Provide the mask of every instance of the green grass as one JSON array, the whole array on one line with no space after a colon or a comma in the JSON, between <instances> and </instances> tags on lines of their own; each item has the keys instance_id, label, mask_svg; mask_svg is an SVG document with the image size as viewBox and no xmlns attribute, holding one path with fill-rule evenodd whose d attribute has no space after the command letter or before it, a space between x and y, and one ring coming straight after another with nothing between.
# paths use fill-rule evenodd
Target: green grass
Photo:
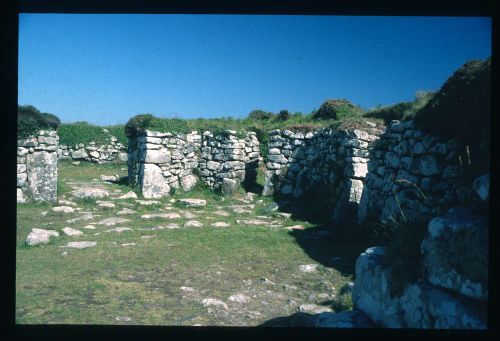
<instances>
[{"instance_id":1,"label":"green grass","mask_svg":"<svg viewBox=\"0 0 500 341\"><path fill-rule=\"evenodd\" d=\"M317 226L306 222L269 216L268 221L281 221L284 226L303 224L307 228L298 235L284 229L238 224L237 220L254 219L263 208L273 203L272 199L257 197L252 203L256 207L249 213L236 214L227 207L233 205L244 205L243 196L223 197L199 186L195 191L161 199L161 205L141 206L133 200L114 200L117 209L100 210L91 199L77 202L81 212L87 211L101 215L92 220L70 224L65 221L82 213L41 215L52 207L47 204L33 204L19 205L17 213L16 296L16 322L34 324L119 324L174 325L257 325L275 317L292 315L298 304L304 304L311 293L325 292L326 288L318 287L316 283L327 281L332 287L340 288L346 283L353 280L354 260L363 247L327 239L310 240L301 237L313 234ZM101 174L124 174L119 164L96 165L85 163L74 165L69 162L59 162L60 196L70 200L71 183L96 183ZM86 230L81 227L109 217L116 217L115 212L124 207L138 211L133 216L121 216L131 221L119 225L135 229L120 234L104 231L111 228L97 225L95 230ZM61 237L52 239L49 244L32 247L25 246L26 236L33 227L60 231ZM317 262L326 264L327 260L338 254L347 254L348 271L331 265L320 266L321 271L313 273L300 273L298 266ZM207 199L206 208L181 208L168 201L184 197ZM209 297L221 299L228 304L230 313L216 310L211 312L201 304L201 299ZM139 219L143 213L179 212L183 218L147 220ZM81 250L59 248L74 240L98 241L95 247ZM177 222L182 228L172 230L142 231L138 229L168 224ZM243 305L229 301L228 296L241 292L251 298L251 302ZM79 229L86 235L78 237L65 236L61 231L66 225ZM182 224L188 220L197 220L204 224L204 228L183 228ZM216 220L231 224L231 228L216 228L208 225ZM123 194L130 189L114 184L99 183L111 190L121 189ZM179 289L183 286L195 288L195 294L186 293ZM259 281L264 277L274 282L276 286L268 286ZM227 217L217 216L214 212L219 209L230 213ZM288 291L283 288L284 284L297 286L296 290ZM115 317L131 317L131 322L117 321ZM184 218L186 211L195 214L196 218ZM260 311L259 317L249 317L251 311ZM131 242L138 245L124 247L119 244ZM338 303L330 302L332 308L340 309ZM288 299L296 301L297 305L286 304ZM145 240L142 235L155 235Z\"/></svg>"}]
</instances>

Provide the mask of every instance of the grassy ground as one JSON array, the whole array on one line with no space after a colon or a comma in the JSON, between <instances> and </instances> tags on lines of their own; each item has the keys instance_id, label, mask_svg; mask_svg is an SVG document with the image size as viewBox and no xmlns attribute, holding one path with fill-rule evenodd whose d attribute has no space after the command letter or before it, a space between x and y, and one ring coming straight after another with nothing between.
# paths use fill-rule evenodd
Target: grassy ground
<instances>
[{"instance_id":1,"label":"grassy ground","mask_svg":"<svg viewBox=\"0 0 500 341\"><path fill-rule=\"evenodd\" d=\"M96 165L85 163L74 165L68 162L59 162L59 199L72 200L78 204L75 213L57 214L50 212L51 204L18 204L17 216L16 295L16 322L22 324L124 324L157 325L259 325L269 320L295 313L299 305L312 304L337 311L351 308L349 293L344 293L346 284L353 281L354 264L356 257L365 246L339 242L309 223L282 217L272 209L272 198L257 197L249 201L243 195L232 198L225 198L202 189L165 198L158 205L142 206L132 199L123 200L105 199L115 203L115 209L99 209L94 201L77 201L72 199L70 191L83 186L91 186L109 189L112 198L131 190L124 185L106 183L100 180L100 175L127 175L123 164ZM46 245L30 247L25 244L26 237L34 227L59 231L61 235ZM106 218L117 217L116 212L125 207L134 210L135 214L119 216L130 220L112 227L95 224ZM183 197L207 199L207 206L203 208L183 208L170 200ZM71 241L97 241L96 247L79 250L60 247ZM178 212L181 218L167 219L140 219L144 214ZM67 226L81 230L85 235L76 237L66 236L61 230ZM226 303L227 307L205 306L201 302L207 298L214 298ZM248 297L248 303L239 303L229 300L230 295L242 294ZM89 211L94 219L70 223L66 220L81 216ZM300 272L299 265L317 264L317 271L309 273ZM199 228L182 226L187 220L197 220L205 226ZM159 226L165 226L171 223L180 224L178 229L147 230ZM307 230L290 232L284 227L303 224ZM134 229L120 233L106 231L118 226ZM261 226L244 223L248 219L262 220ZM213 222L227 222L231 227L212 227ZM87 224L93 224L96 229L84 229ZM226 212L227 216L217 215L218 211ZM237 209L249 212L234 213ZM128 243L136 245L121 246Z\"/></svg>"}]
</instances>

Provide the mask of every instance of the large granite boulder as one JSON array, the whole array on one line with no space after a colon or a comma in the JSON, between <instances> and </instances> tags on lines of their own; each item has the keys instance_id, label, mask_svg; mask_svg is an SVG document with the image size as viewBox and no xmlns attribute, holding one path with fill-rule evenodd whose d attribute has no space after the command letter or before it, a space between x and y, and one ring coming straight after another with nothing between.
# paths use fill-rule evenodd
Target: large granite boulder
<instances>
[{"instance_id":1,"label":"large granite boulder","mask_svg":"<svg viewBox=\"0 0 500 341\"><path fill-rule=\"evenodd\" d=\"M428 232L421 246L427 280L434 285L453 290L469 297L484 300L488 299L488 218L487 213L478 207L457 207L450 209L445 215L432 219L428 226Z\"/></svg>"},{"instance_id":2,"label":"large granite boulder","mask_svg":"<svg viewBox=\"0 0 500 341\"><path fill-rule=\"evenodd\" d=\"M470 329L486 329L486 323L485 314L473 305L466 304L460 299L443 290L434 287L421 280L408 284L400 294L391 293L392 282L399 279L394 278L386 262L387 260L384 255L385 250L381 247L374 247L368 249L359 256L356 262L356 278L352 295L354 306L362 311L372 320L383 327L396 328Z\"/></svg>"}]
</instances>

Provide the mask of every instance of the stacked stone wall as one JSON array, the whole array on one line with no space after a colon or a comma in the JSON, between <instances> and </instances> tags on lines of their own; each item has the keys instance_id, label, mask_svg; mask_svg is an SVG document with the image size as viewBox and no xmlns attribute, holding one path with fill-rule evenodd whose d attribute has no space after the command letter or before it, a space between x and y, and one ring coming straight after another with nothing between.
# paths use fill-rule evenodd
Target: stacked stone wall
<instances>
[{"instance_id":1,"label":"stacked stone wall","mask_svg":"<svg viewBox=\"0 0 500 341\"><path fill-rule=\"evenodd\" d=\"M358 213L358 223L362 223L368 218L384 221L405 219L424 221L443 213L450 207L469 202L472 194L471 184L467 183L463 175L461 162L466 164L467 160L460 160L457 151L458 145L456 139L447 139L427 134L415 128L413 121L400 122L394 121L374 144L370 153L366 176Z\"/></svg>"},{"instance_id":2,"label":"stacked stone wall","mask_svg":"<svg viewBox=\"0 0 500 341\"><path fill-rule=\"evenodd\" d=\"M62 160L85 161L93 162L99 164L114 161L127 162L127 150L125 146L119 142L116 137L110 135L110 141L106 144L98 144L93 141L87 144L80 143L74 146L59 145L58 152L58 158Z\"/></svg>"},{"instance_id":3,"label":"stacked stone wall","mask_svg":"<svg viewBox=\"0 0 500 341\"><path fill-rule=\"evenodd\" d=\"M29 201L46 202L57 202L57 154L59 137L55 131L42 131L35 135L18 141L17 158L17 203L24 203Z\"/></svg>"},{"instance_id":4,"label":"stacked stone wall","mask_svg":"<svg viewBox=\"0 0 500 341\"><path fill-rule=\"evenodd\" d=\"M269 147L267 159L263 195L269 195L278 194L297 199L303 197L307 192L328 189L327 197L318 199L330 201L330 205L334 207L333 216L334 221L344 221L351 220L356 217L357 209L363 189L363 181L367 172L367 165L369 158L371 145L377 140L381 130L374 126L365 131L356 129L351 131L343 130L321 129L314 132L303 133L286 130L276 130L269 132Z\"/></svg>"},{"instance_id":5,"label":"stacked stone wall","mask_svg":"<svg viewBox=\"0 0 500 341\"><path fill-rule=\"evenodd\" d=\"M214 136L208 131L201 134L194 132L187 134L176 134L147 131L142 135L129 139L128 156L128 164L129 184L140 188L145 198L157 198L169 195L172 188L189 192L200 178L208 186L215 189L221 189L226 186L229 192L234 192L240 184L246 180L250 174L255 173L258 166L259 156L258 152L259 144L254 133L248 133L245 138L238 138L235 131L227 131L226 136Z\"/></svg>"}]
</instances>

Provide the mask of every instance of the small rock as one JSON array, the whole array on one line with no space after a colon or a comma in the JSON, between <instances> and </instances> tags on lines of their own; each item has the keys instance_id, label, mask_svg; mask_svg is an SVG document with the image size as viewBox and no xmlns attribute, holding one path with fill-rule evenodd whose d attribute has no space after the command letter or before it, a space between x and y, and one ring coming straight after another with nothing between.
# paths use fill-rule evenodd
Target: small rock
<instances>
[{"instance_id":1,"label":"small rock","mask_svg":"<svg viewBox=\"0 0 500 341\"><path fill-rule=\"evenodd\" d=\"M216 227L230 227L230 225L224 222L214 222L216 223L212 223L209 225Z\"/></svg>"},{"instance_id":2,"label":"small rock","mask_svg":"<svg viewBox=\"0 0 500 341\"><path fill-rule=\"evenodd\" d=\"M72 164L75 165L79 165L80 163L80 161L73 161Z\"/></svg>"},{"instance_id":3,"label":"small rock","mask_svg":"<svg viewBox=\"0 0 500 341\"><path fill-rule=\"evenodd\" d=\"M116 211L116 215L125 215L134 214L138 212L136 211L131 209L125 208L123 208L123 209L117 212Z\"/></svg>"},{"instance_id":4,"label":"small rock","mask_svg":"<svg viewBox=\"0 0 500 341\"><path fill-rule=\"evenodd\" d=\"M41 212L42 217L43 216L46 216L48 213L48 211L45 211Z\"/></svg>"},{"instance_id":5,"label":"small rock","mask_svg":"<svg viewBox=\"0 0 500 341\"><path fill-rule=\"evenodd\" d=\"M296 290L297 288L296 286L284 284L282 288L286 290Z\"/></svg>"},{"instance_id":6,"label":"small rock","mask_svg":"<svg viewBox=\"0 0 500 341\"><path fill-rule=\"evenodd\" d=\"M107 226L112 226L118 224L119 224L130 221L129 219L121 218L107 218L97 223L97 224Z\"/></svg>"},{"instance_id":7,"label":"small rock","mask_svg":"<svg viewBox=\"0 0 500 341\"><path fill-rule=\"evenodd\" d=\"M115 319L118 321L123 321L130 322L131 320L131 318L129 317L116 317Z\"/></svg>"},{"instance_id":8,"label":"small rock","mask_svg":"<svg viewBox=\"0 0 500 341\"><path fill-rule=\"evenodd\" d=\"M60 246L63 247L74 248L78 249L82 249L90 247L94 247L97 243L98 242L90 241L79 241L77 242L70 242L65 246Z\"/></svg>"},{"instance_id":9,"label":"small rock","mask_svg":"<svg viewBox=\"0 0 500 341\"><path fill-rule=\"evenodd\" d=\"M114 232L121 233L125 231L129 231L133 229L126 227L115 227L115 228L108 230L104 231L107 232Z\"/></svg>"},{"instance_id":10,"label":"small rock","mask_svg":"<svg viewBox=\"0 0 500 341\"><path fill-rule=\"evenodd\" d=\"M194 292L195 290L193 288L189 287L182 286L181 288L180 286L180 290L187 292Z\"/></svg>"},{"instance_id":11,"label":"small rock","mask_svg":"<svg viewBox=\"0 0 500 341\"><path fill-rule=\"evenodd\" d=\"M201 302L204 307L212 306L221 307L225 309L229 309L228 308L227 304L220 300L212 298L205 298L207 299L203 299L202 302Z\"/></svg>"},{"instance_id":12,"label":"small rock","mask_svg":"<svg viewBox=\"0 0 500 341\"><path fill-rule=\"evenodd\" d=\"M76 203L68 200L58 200L58 202L60 205L76 207L77 205Z\"/></svg>"},{"instance_id":13,"label":"small rock","mask_svg":"<svg viewBox=\"0 0 500 341\"><path fill-rule=\"evenodd\" d=\"M26 242L27 245L32 246L49 243L50 239L50 237L58 237L59 235L60 234L56 231L52 230L47 230L35 228L33 228L27 237Z\"/></svg>"},{"instance_id":14,"label":"small rock","mask_svg":"<svg viewBox=\"0 0 500 341\"><path fill-rule=\"evenodd\" d=\"M178 202L182 205L188 207L192 207L196 208L201 207L205 207L206 205L206 200L200 199L196 199L188 198L186 199L179 199Z\"/></svg>"},{"instance_id":15,"label":"small rock","mask_svg":"<svg viewBox=\"0 0 500 341\"><path fill-rule=\"evenodd\" d=\"M182 217L177 213L159 213L157 214L146 214L141 216L141 219L153 219L157 218L170 219L178 219Z\"/></svg>"},{"instance_id":16,"label":"small rock","mask_svg":"<svg viewBox=\"0 0 500 341\"><path fill-rule=\"evenodd\" d=\"M156 200L134 200L139 204L145 206L153 205L157 205L161 204L161 202Z\"/></svg>"},{"instance_id":17,"label":"small rock","mask_svg":"<svg viewBox=\"0 0 500 341\"><path fill-rule=\"evenodd\" d=\"M318 306L314 304L304 304L298 306L297 311L307 313L313 314L317 314L327 312L331 312L332 310L331 308L324 306Z\"/></svg>"},{"instance_id":18,"label":"small rock","mask_svg":"<svg viewBox=\"0 0 500 341\"><path fill-rule=\"evenodd\" d=\"M91 213L87 213L79 217L67 220L66 223L74 223L78 221L85 220L90 220L94 219L94 217Z\"/></svg>"},{"instance_id":19,"label":"small rock","mask_svg":"<svg viewBox=\"0 0 500 341\"><path fill-rule=\"evenodd\" d=\"M276 284L272 281L266 278L262 277L261 279L260 277L260 282L264 284L273 285L274 285Z\"/></svg>"},{"instance_id":20,"label":"small rock","mask_svg":"<svg viewBox=\"0 0 500 341\"><path fill-rule=\"evenodd\" d=\"M84 235L82 234L84 233L79 230L68 227L64 227L66 228L63 228L63 231L66 235L71 236L77 236Z\"/></svg>"},{"instance_id":21,"label":"small rock","mask_svg":"<svg viewBox=\"0 0 500 341\"><path fill-rule=\"evenodd\" d=\"M291 218L292 214L291 213L287 213L281 212L277 214L279 216L285 219L287 219Z\"/></svg>"},{"instance_id":22,"label":"small rock","mask_svg":"<svg viewBox=\"0 0 500 341\"><path fill-rule=\"evenodd\" d=\"M305 265L300 265L299 267L299 271L306 273L311 273L316 271L317 269L318 264L307 264Z\"/></svg>"},{"instance_id":23,"label":"small rock","mask_svg":"<svg viewBox=\"0 0 500 341\"><path fill-rule=\"evenodd\" d=\"M120 245L124 247L129 246L133 246L138 245L136 243L132 242L130 243L125 243Z\"/></svg>"},{"instance_id":24,"label":"small rock","mask_svg":"<svg viewBox=\"0 0 500 341\"><path fill-rule=\"evenodd\" d=\"M187 221L184 225L184 227L203 227L203 224L201 222L194 220L189 220L191 221Z\"/></svg>"},{"instance_id":25,"label":"small rock","mask_svg":"<svg viewBox=\"0 0 500 341\"><path fill-rule=\"evenodd\" d=\"M155 235L145 235L141 236L141 238L147 239L155 237Z\"/></svg>"},{"instance_id":26,"label":"small rock","mask_svg":"<svg viewBox=\"0 0 500 341\"><path fill-rule=\"evenodd\" d=\"M116 181L119 179L114 175L109 176L107 175L102 175L100 176L102 181Z\"/></svg>"},{"instance_id":27,"label":"small rock","mask_svg":"<svg viewBox=\"0 0 500 341\"><path fill-rule=\"evenodd\" d=\"M219 211L215 211L212 213L220 216L229 216L229 213L224 211L218 210Z\"/></svg>"},{"instance_id":28,"label":"small rock","mask_svg":"<svg viewBox=\"0 0 500 341\"><path fill-rule=\"evenodd\" d=\"M188 219L192 219L198 217L190 212L183 212L184 217Z\"/></svg>"},{"instance_id":29,"label":"small rock","mask_svg":"<svg viewBox=\"0 0 500 341\"><path fill-rule=\"evenodd\" d=\"M129 191L129 192L121 196L117 197L117 199L137 199L137 196L135 192L131 191Z\"/></svg>"},{"instance_id":30,"label":"small rock","mask_svg":"<svg viewBox=\"0 0 500 341\"><path fill-rule=\"evenodd\" d=\"M68 206L56 206L51 209L52 212L61 213L73 213L74 211L74 209L72 207Z\"/></svg>"},{"instance_id":31,"label":"small rock","mask_svg":"<svg viewBox=\"0 0 500 341\"><path fill-rule=\"evenodd\" d=\"M115 204L113 202L105 201L96 201L96 204L101 208L108 208L110 209L115 208Z\"/></svg>"},{"instance_id":32,"label":"small rock","mask_svg":"<svg viewBox=\"0 0 500 341\"><path fill-rule=\"evenodd\" d=\"M247 296L242 294L237 294L230 296L228 299L231 301L238 303L246 303L250 301L250 297Z\"/></svg>"},{"instance_id":33,"label":"small rock","mask_svg":"<svg viewBox=\"0 0 500 341\"><path fill-rule=\"evenodd\" d=\"M306 228L302 225L295 225L291 226L285 227L285 229L290 230L303 230Z\"/></svg>"},{"instance_id":34,"label":"small rock","mask_svg":"<svg viewBox=\"0 0 500 341\"><path fill-rule=\"evenodd\" d=\"M68 252L67 251L63 251L61 254L61 256L67 256L68 254Z\"/></svg>"},{"instance_id":35,"label":"small rock","mask_svg":"<svg viewBox=\"0 0 500 341\"><path fill-rule=\"evenodd\" d=\"M109 192L103 189L95 188L86 188L84 187L72 192L73 197L79 199L99 199L104 198L109 196Z\"/></svg>"}]
</instances>

